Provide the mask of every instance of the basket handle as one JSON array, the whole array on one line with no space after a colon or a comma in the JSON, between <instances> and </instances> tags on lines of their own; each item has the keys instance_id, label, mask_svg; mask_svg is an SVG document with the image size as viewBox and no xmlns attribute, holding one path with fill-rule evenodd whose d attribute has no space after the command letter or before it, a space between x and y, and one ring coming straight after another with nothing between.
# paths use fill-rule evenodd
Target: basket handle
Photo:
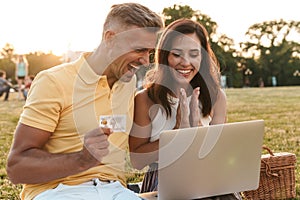
<instances>
[{"instance_id":1,"label":"basket handle","mask_svg":"<svg viewBox=\"0 0 300 200\"><path fill-rule=\"evenodd\" d=\"M271 176L279 177L277 176L280 176L276 173L272 173L272 170L268 162L267 162L263 160L260 160L265 164L266 170L266 175L270 177ZM268 151L271 156L274 156L274 154L271 150L271 149L264 145L262 147L263 149Z\"/></svg>"},{"instance_id":2,"label":"basket handle","mask_svg":"<svg viewBox=\"0 0 300 200\"><path fill-rule=\"evenodd\" d=\"M268 151L271 156L274 156L274 154L271 149L270 150L267 146L263 145L262 147L263 149Z\"/></svg>"}]
</instances>

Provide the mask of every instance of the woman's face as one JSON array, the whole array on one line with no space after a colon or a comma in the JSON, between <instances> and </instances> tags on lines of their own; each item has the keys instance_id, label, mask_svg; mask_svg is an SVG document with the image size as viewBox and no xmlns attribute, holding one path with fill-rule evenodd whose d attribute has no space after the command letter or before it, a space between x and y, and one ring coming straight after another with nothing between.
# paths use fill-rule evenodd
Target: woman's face
<instances>
[{"instance_id":1,"label":"woman's face","mask_svg":"<svg viewBox=\"0 0 300 200\"><path fill-rule=\"evenodd\" d=\"M181 35L176 37L173 41L170 52L168 56L168 63L171 68L171 72L175 78L179 83L189 83L199 70L201 61L201 46L200 41L195 32L191 34Z\"/></svg>"}]
</instances>

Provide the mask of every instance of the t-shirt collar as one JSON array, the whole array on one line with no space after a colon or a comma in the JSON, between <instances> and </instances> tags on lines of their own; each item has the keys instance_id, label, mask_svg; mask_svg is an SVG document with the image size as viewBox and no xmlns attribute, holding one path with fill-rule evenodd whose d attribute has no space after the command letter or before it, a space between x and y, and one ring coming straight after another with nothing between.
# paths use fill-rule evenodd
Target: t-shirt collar
<instances>
[{"instance_id":1,"label":"t-shirt collar","mask_svg":"<svg viewBox=\"0 0 300 200\"><path fill-rule=\"evenodd\" d=\"M106 76L104 75L100 75L96 74L92 68L91 67L86 60L86 57L90 55L92 53L82 53L80 57L78 62L76 63L78 68L78 74L81 79L87 84L94 84L98 82L100 80L98 79L105 78L106 80Z\"/></svg>"}]
</instances>

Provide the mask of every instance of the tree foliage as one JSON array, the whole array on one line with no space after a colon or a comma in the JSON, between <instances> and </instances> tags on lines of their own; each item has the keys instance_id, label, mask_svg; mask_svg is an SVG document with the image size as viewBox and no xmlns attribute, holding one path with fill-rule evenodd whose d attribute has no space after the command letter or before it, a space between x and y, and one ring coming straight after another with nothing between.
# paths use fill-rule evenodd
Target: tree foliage
<instances>
[{"instance_id":1,"label":"tree foliage","mask_svg":"<svg viewBox=\"0 0 300 200\"><path fill-rule=\"evenodd\" d=\"M30 63L29 69L29 73L34 75L41 71L52 67L62 63L61 58L61 57L54 55L51 53L35 52L27 55L28 62Z\"/></svg>"},{"instance_id":2,"label":"tree foliage","mask_svg":"<svg viewBox=\"0 0 300 200\"><path fill-rule=\"evenodd\" d=\"M1 55L0 57L7 58L11 58L13 56L14 48L12 44L6 43L4 47L0 50L0 55Z\"/></svg>"},{"instance_id":3,"label":"tree foliage","mask_svg":"<svg viewBox=\"0 0 300 200\"><path fill-rule=\"evenodd\" d=\"M279 20L269 21L252 25L248 30L246 34L247 40L242 46L242 50L246 55L250 55L251 58L256 61L256 65L259 70L259 73L267 85L271 85L271 77L275 77L278 81L278 85L291 85L297 83L293 76L294 71L298 68L300 68L299 62L300 48L300 44L294 40L299 38L300 28L300 22L292 21L287 22L281 19Z\"/></svg>"},{"instance_id":4,"label":"tree foliage","mask_svg":"<svg viewBox=\"0 0 300 200\"><path fill-rule=\"evenodd\" d=\"M167 26L174 21L178 19L185 18L191 19L194 15L195 12L190 6L186 5L178 5L174 4L173 7L164 8L163 11L163 13L165 17L165 26Z\"/></svg>"},{"instance_id":5,"label":"tree foliage","mask_svg":"<svg viewBox=\"0 0 300 200\"><path fill-rule=\"evenodd\" d=\"M199 22L200 23L205 27L210 37L211 37L216 34L217 27L217 23L210 18L209 16L202 13L198 10L193 10L190 6L186 5L179 5L175 4L171 7L165 8L163 10L163 14L165 18L165 24L166 26L178 19L184 18L191 19L192 19Z\"/></svg>"}]
</instances>

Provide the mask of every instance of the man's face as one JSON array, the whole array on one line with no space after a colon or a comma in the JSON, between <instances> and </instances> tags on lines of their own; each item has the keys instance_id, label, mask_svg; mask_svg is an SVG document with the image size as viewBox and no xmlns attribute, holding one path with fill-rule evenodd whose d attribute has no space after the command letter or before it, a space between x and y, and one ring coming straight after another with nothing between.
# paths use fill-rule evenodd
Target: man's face
<instances>
[{"instance_id":1,"label":"man's face","mask_svg":"<svg viewBox=\"0 0 300 200\"><path fill-rule=\"evenodd\" d=\"M114 78L121 81L125 82L129 82L140 67L146 67L150 64L149 59L150 54L154 52L154 50L157 38L157 33L152 30L147 29L143 28L132 28L127 31L125 31L115 35L112 41L112 47L110 56L112 61L110 65L110 69L109 71L108 78Z\"/></svg>"}]
</instances>

